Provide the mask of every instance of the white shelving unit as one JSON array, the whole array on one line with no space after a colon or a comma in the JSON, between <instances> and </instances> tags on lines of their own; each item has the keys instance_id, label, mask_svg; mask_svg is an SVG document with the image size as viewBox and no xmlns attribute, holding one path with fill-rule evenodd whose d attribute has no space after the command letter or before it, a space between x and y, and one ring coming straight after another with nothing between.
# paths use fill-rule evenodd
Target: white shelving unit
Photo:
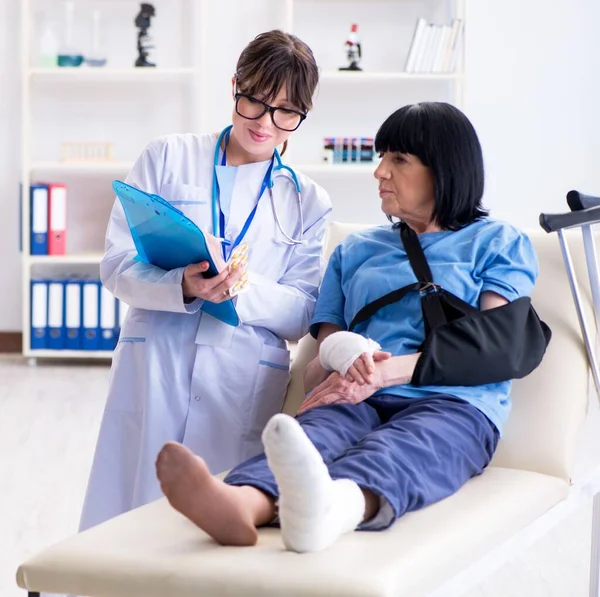
<instances>
[{"instance_id":1,"label":"white shelving unit","mask_svg":"<svg viewBox=\"0 0 600 597\"><path fill-rule=\"evenodd\" d=\"M77 253L65 255L36 255L23 257L23 261L29 266L42 265L72 265L76 264L89 265L95 265L99 264L104 254L100 252L83 252L81 253Z\"/></svg>"},{"instance_id":2,"label":"white shelving unit","mask_svg":"<svg viewBox=\"0 0 600 597\"><path fill-rule=\"evenodd\" d=\"M425 81L429 80L436 81L462 81L463 77L462 73L417 73L395 72L357 72L335 71L328 71L321 74L320 80L325 82L337 80L359 84L365 84L375 81Z\"/></svg>"},{"instance_id":3,"label":"white shelving unit","mask_svg":"<svg viewBox=\"0 0 600 597\"><path fill-rule=\"evenodd\" d=\"M82 66L75 68L64 68L60 67L52 68L29 68L27 74L31 77L61 79L75 79L104 80L122 78L140 80L150 79L151 80L164 79L195 74L196 69L192 68L162 68L158 67L152 68L111 68L103 67L101 68Z\"/></svg>"},{"instance_id":4,"label":"white shelving unit","mask_svg":"<svg viewBox=\"0 0 600 597\"><path fill-rule=\"evenodd\" d=\"M154 91L179 94L185 101L186 125L166 132L208 132L228 114L212 94L213 87L219 94L230 73L216 72L213 59L219 57L220 30L228 21L227 9L218 9L208 0L178 0L183 32L171 27L168 32L185 49L181 54L189 57L188 64L167 64L154 68L128 68L117 62L101 68L40 68L32 56L33 5L43 6L47 0L21 0L22 45L21 49L22 131L22 304L23 354L34 362L38 358L71 359L109 359L112 354L102 351L30 350L30 282L33 275L70 268L98 268L102 247L97 237L93 247L73 247L66 256L31 256L29 244L29 185L36 180L75 181L84 188L90 180L100 181L108 189L111 178L124 178L142 148L155 135L150 132L155 112L144 121L145 99ZM464 50L460 52L455 73L407 73L399 66L403 53L410 44L420 4L429 15L436 14L432 4L451 7L445 14L465 20L465 0L420 0L411 4L401 0L378 0L378 8L375 12L366 0L270 0L280 28L297 34L314 48L318 63L323 67L314 112L295 136L285 158L293 167L326 186L335 201L336 190L345 184L345 191L337 191L337 196L349 203L353 192L362 202L362 189L373 180L374 163L332 165L321 162L320 146L324 136L332 136L331 130L348 130L349 136L357 124L374 137L373 123L381 120L392 103L397 106L398 98L422 88L429 95L450 90L451 102L462 108L464 92ZM72 90L85 109L96 103L101 113L89 121L92 130L108 130L123 123L113 123L112 116L102 110L106 100L114 102L122 86L140 95L140 110L128 112L128 126L141 128L143 135L110 163L60 162L58 150L63 134L59 118L68 118L68 107L63 115L55 111L45 122L56 138L56 155L37 151L40 138L34 114L37 101L64 96L67 107ZM337 71L343 60L343 39L340 27L348 28L355 14L361 14L375 33L380 26L395 27L393 20L379 16L380 11L395 11L403 21L398 24L398 59L375 61L362 72ZM68 204L77 214L81 204L93 200L84 193L69 193ZM173 0L156 0L158 20L172 12ZM106 224L103 214L92 212L93 225L102 229L102 237ZM366 57L374 55L373 48L381 38L376 35L364 49ZM375 105L371 119L363 119L371 105L371 89ZM105 0L108 4L123 10L121 3ZM358 219L360 214L343 213L349 219ZM258 31L243 34L247 41ZM134 38L135 30L131 22L129 35ZM355 110L356 118L347 115L349 109ZM77 10L88 0L79 0ZM324 34L331 24L332 34ZM68 225L78 227L77 223L70 220ZM328 27L318 31L312 27ZM107 201L113 200L109 190Z\"/></svg>"},{"instance_id":5,"label":"white shelving unit","mask_svg":"<svg viewBox=\"0 0 600 597\"><path fill-rule=\"evenodd\" d=\"M65 163L58 161L34 161L30 163L30 172L52 172L57 173L80 172L98 172L102 173L127 172L130 170L134 163L133 161L121 161L101 162L95 163L91 162L85 163L86 162L76 163L78 162Z\"/></svg>"},{"instance_id":6,"label":"white shelving unit","mask_svg":"<svg viewBox=\"0 0 600 597\"><path fill-rule=\"evenodd\" d=\"M369 6L368 0L284 0L284 28L291 33L297 34L314 48L312 42L321 49L323 35L337 41L336 51L316 54L318 62L324 56L327 63L320 76L318 105L321 121L326 119L322 112L323 96L334 96L340 99L342 107L351 104L359 111L364 108L361 104L369 95L369 90L376 87L378 96L408 92L416 87L441 86L451 87L451 98L447 100L462 109L464 103L465 75L464 28L462 33L455 67L452 72L405 72L399 61L395 61L396 68L371 70L366 67L361 71L345 71L332 69L330 63L332 53L341 64L343 60L342 50L343 38L339 34L340 20L346 28L353 22L355 13L369 18L372 30L377 31L377 14L392 5L401 6L403 11L413 11L413 20L407 20L402 36L396 45L400 53L410 47L418 16L435 13L433 20L439 22L436 7L444 6L446 25L453 17L466 23L466 0L424 0L409 4L402 0L378 0L376 8ZM377 163L330 165L295 157L303 151L297 149L297 138L290 145L288 157L294 167L310 176L323 179L329 185L333 185L336 178L340 180L351 174L353 182L372 176ZM324 14L332 19L332 10L340 11L341 17L335 23L337 29L322 27L311 40L307 35L307 22L318 23ZM329 130L319 125L321 138L311 138L312 145L320 143L325 136L337 136ZM338 105L327 107L329 117L335 120ZM351 136L355 123L349 122L342 136ZM368 55L370 48L363 45L363 54ZM415 6L421 7L425 14L419 14ZM370 40L371 46L374 40L372 35ZM376 133L372 129L371 137Z\"/></svg>"},{"instance_id":7,"label":"white shelving unit","mask_svg":"<svg viewBox=\"0 0 600 597\"><path fill-rule=\"evenodd\" d=\"M376 165L375 163L361 164L327 164L311 163L301 164L294 164L295 168L308 175L319 174L327 174L337 176L344 176L350 174L362 175L367 174L372 174Z\"/></svg>"},{"instance_id":8,"label":"white shelving unit","mask_svg":"<svg viewBox=\"0 0 600 597\"><path fill-rule=\"evenodd\" d=\"M36 98L36 85L44 85L43 90L63 95L68 105L70 86L82 83L90 95L124 82L131 83L168 86L176 84L173 89L181 92L188 101L187 128L193 130L199 128L197 107L202 64L196 63L190 66L137 68L120 66L90 67L83 65L75 68L59 67L37 67L32 49L32 41L35 10L44 5L34 0L21 0L21 89L22 93L21 148L22 280L22 312L23 354L34 364L37 358L60 359L110 359L112 355L109 351L31 349L30 326L31 299L30 286L34 273L64 269L87 267L97 269L103 255L101 250L72 251L65 255L30 255L30 184L37 180L61 181L64 176L86 179L90 177L105 177L108 185L111 176L125 176L132 166L136 155L130 155L131 159L105 162L65 162L50 159L36 160L35 146L37 141L33 110L33 105ZM187 13L185 20L188 26L187 37L187 52L193 57L205 54L198 51L200 42L194 23L205 21L202 17L202 3L195 0L181 0L181 10ZM68 206L86 199L68 194ZM134 44L136 30L131 22L131 39ZM144 98L144 86L139 89L141 104ZM61 139L56 138L57 158ZM86 5L84 0L77 5L77 10ZM137 11L140 5L131 4L131 9ZM104 220L100 227L105 228Z\"/></svg>"}]
</instances>

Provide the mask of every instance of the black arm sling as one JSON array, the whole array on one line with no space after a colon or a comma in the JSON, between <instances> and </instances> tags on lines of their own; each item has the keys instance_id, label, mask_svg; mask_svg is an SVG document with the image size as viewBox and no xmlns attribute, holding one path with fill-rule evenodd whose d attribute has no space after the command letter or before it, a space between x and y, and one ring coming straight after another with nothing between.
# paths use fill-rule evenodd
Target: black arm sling
<instances>
[{"instance_id":1,"label":"black arm sling","mask_svg":"<svg viewBox=\"0 0 600 597\"><path fill-rule=\"evenodd\" d=\"M400 226L400 235L417 282L389 293L362 308L355 316L350 325L349 330L366 321L382 308L399 301L410 292L419 291L425 330L425 340L419 349L421 353L411 381L413 385L430 385L467 386L488 384L525 377L541 363L551 337L551 330L538 316L529 297L521 297L503 306L481 311L434 283L431 272L417 235L404 221Z\"/></svg>"}]
</instances>

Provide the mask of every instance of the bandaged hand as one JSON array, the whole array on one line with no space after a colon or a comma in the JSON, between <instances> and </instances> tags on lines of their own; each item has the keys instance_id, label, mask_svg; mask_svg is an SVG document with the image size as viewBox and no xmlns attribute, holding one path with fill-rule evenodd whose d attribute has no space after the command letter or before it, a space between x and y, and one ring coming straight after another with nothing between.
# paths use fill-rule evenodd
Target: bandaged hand
<instances>
[{"instance_id":1,"label":"bandaged hand","mask_svg":"<svg viewBox=\"0 0 600 597\"><path fill-rule=\"evenodd\" d=\"M349 381L354 381L360 384L372 384L372 377L375 367L375 362L385 360L391 357L390 353L380 351L380 345L374 341L352 332L341 331L331 334L321 344L319 352L319 359L324 369L328 371L336 371Z\"/></svg>"}]
</instances>

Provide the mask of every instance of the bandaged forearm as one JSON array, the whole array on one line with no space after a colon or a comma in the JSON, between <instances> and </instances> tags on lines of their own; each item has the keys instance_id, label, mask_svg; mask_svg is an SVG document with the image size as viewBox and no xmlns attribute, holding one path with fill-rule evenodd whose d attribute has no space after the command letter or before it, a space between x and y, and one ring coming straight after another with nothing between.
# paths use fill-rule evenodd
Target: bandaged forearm
<instances>
[{"instance_id":1,"label":"bandaged forearm","mask_svg":"<svg viewBox=\"0 0 600 597\"><path fill-rule=\"evenodd\" d=\"M541 363L551 336L550 328L540 320L527 297L523 297L503 306L457 319L432 330L422 346L422 353L418 361L411 382L415 386L429 385L471 386L495 383L525 377Z\"/></svg>"},{"instance_id":2,"label":"bandaged forearm","mask_svg":"<svg viewBox=\"0 0 600 597\"><path fill-rule=\"evenodd\" d=\"M366 353L371 356L382 347L376 342L353 332L340 331L332 334L325 339L321 344L319 352L319 358L324 369L328 371L337 371L344 377L350 367L362 354Z\"/></svg>"}]
</instances>

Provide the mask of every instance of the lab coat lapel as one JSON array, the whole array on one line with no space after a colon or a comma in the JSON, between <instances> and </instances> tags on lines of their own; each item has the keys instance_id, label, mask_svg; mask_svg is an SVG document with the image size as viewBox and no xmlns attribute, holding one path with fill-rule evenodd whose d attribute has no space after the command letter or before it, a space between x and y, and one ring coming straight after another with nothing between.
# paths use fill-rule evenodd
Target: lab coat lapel
<instances>
[{"instance_id":1,"label":"lab coat lapel","mask_svg":"<svg viewBox=\"0 0 600 597\"><path fill-rule=\"evenodd\" d=\"M241 232L256 203L265 175L270 164L270 161L253 164L248 164L239 166L231 199L229 218L226 228L226 237L233 243ZM261 199L261 203L268 200L268 193L266 190ZM254 221L248 233L254 228L256 223Z\"/></svg>"}]
</instances>

